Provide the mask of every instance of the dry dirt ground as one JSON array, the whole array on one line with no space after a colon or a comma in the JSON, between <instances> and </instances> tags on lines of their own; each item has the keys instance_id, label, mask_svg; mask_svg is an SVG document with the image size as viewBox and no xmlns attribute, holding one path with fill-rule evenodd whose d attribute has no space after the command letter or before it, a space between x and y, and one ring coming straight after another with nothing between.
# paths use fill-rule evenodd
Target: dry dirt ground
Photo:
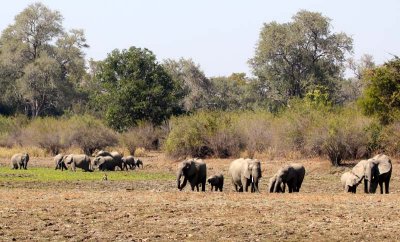
<instances>
[{"instance_id":1,"label":"dry dirt ground","mask_svg":"<svg viewBox=\"0 0 400 242\"><path fill-rule=\"evenodd\" d=\"M141 241L301 241L400 241L400 189L398 160L393 160L393 170L390 195L373 194L369 195L363 194L360 186L358 194L344 194L340 185L340 176L346 168L331 168L327 160L297 160L305 165L307 172L301 191L297 194L270 194L266 192L268 180L280 166L293 160L262 160L263 175L260 194L242 193L233 193L230 179L227 179L227 170L231 160L206 160L209 176L221 170L226 176L224 192L210 192L208 187L205 193L191 192L187 186L183 192L176 190L176 180L131 181L49 182L32 183L26 182L0 182L0 241L7 241ZM166 171L174 175L177 163L167 159L161 154L154 154L149 157L143 157L145 171L152 172ZM31 166L52 166L51 158L32 158ZM10 165L6 159L0 159L0 165Z\"/></svg>"}]
</instances>

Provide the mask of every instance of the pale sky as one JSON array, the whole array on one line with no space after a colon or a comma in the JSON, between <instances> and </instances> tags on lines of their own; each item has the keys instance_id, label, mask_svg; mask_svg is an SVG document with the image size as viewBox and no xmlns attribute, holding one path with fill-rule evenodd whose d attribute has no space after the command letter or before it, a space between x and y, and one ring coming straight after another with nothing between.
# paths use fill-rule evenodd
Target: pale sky
<instances>
[{"instance_id":1,"label":"pale sky","mask_svg":"<svg viewBox=\"0 0 400 242\"><path fill-rule=\"evenodd\" d=\"M60 11L64 18L63 24L66 29L77 28L84 29L90 48L86 50L86 59L92 58L96 60L103 60L114 48L123 49L133 46L149 49L155 53L159 61L168 58L177 59L181 57L190 58L199 64L207 76L229 75L234 72L252 73L246 61L254 55L254 49L258 39L260 30L263 24L276 21L281 23L291 21L291 17L302 9L319 12L332 19L332 24L335 32L344 32L353 38L355 58L367 53L373 56L378 65L392 58L391 54L400 56L400 0L338 0L332 1L318 0L290 0L272 1L252 0L248 1L228 0L200 0L196 1L186 0L113 0L109 1L93 0L46 0L42 2L51 9ZM30 4L38 1L15 0L3 2L0 11L0 31L4 30L8 25L14 22L14 17Z\"/></svg>"}]
</instances>

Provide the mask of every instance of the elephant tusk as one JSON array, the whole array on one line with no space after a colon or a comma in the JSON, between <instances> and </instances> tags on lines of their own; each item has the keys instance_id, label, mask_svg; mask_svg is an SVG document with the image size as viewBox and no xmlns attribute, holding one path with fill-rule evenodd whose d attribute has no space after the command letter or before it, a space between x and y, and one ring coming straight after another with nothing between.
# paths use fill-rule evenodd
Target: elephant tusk
<instances>
[{"instance_id":1,"label":"elephant tusk","mask_svg":"<svg viewBox=\"0 0 400 242\"><path fill-rule=\"evenodd\" d=\"M252 175L251 180L252 178L252 183L254 183L254 177Z\"/></svg>"}]
</instances>

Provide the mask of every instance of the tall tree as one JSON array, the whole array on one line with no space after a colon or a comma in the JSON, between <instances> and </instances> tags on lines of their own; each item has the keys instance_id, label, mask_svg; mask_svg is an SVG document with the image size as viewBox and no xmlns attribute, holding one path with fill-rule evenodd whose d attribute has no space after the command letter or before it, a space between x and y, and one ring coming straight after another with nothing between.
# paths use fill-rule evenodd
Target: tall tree
<instances>
[{"instance_id":1,"label":"tall tree","mask_svg":"<svg viewBox=\"0 0 400 242\"><path fill-rule=\"evenodd\" d=\"M163 66L168 73L182 88L182 94L184 97L181 104L185 111L190 112L198 109L207 108L209 105L209 94L211 90L212 85L209 79L208 79L200 68L200 66L194 63L192 59L186 59L182 58L177 61L176 60L168 59L163 62Z\"/></svg>"},{"instance_id":2,"label":"tall tree","mask_svg":"<svg viewBox=\"0 0 400 242\"><path fill-rule=\"evenodd\" d=\"M343 33L332 33L330 19L318 13L302 10L292 17L292 22L280 24L276 22L264 24L260 34L254 57L248 61L255 76L259 77L260 85L267 94L268 98L282 102L286 102L290 97L298 97L303 98L308 91L313 91L314 87L322 86L326 87L333 92L336 88L335 80L339 79L342 73L346 54L352 51L352 39Z\"/></svg>"},{"instance_id":3,"label":"tall tree","mask_svg":"<svg viewBox=\"0 0 400 242\"><path fill-rule=\"evenodd\" d=\"M155 124L159 124L171 116L180 112L178 105L181 97L179 87L156 60L156 56L148 49L143 49L132 47L120 51L116 49L109 54L105 60L96 63L95 73L94 77L96 82L100 84L100 90L91 98L97 105L98 110L103 111L108 124L115 129L121 131L136 125L138 121L142 120L149 121Z\"/></svg>"},{"instance_id":4,"label":"tall tree","mask_svg":"<svg viewBox=\"0 0 400 242\"><path fill-rule=\"evenodd\" d=\"M63 109L70 105L71 96L74 90L74 86L78 83L85 72L84 56L82 48L88 47L82 30L72 30L69 32L65 32L62 26L62 15L57 11L53 11L49 9L44 5L40 3L36 3L30 5L15 17L15 22L7 27L3 32L0 39L0 79L5 85L10 99L16 101L15 105L21 107L28 116L37 116L62 112Z\"/></svg>"}]
</instances>

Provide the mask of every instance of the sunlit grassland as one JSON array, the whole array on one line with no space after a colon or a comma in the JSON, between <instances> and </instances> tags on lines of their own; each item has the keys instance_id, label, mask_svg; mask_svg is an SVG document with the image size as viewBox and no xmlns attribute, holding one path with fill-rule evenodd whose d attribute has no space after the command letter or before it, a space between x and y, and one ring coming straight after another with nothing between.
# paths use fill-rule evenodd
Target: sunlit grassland
<instances>
[{"instance_id":1,"label":"sunlit grassland","mask_svg":"<svg viewBox=\"0 0 400 242\"><path fill-rule=\"evenodd\" d=\"M136 181L141 180L145 181L152 180L170 180L174 179L174 175L166 172L150 172L141 170L127 171L99 172L101 171L90 172L86 172L79 170L75 172L69 171L71 170L66 171L54 170L54 168L33 167L26 170L14 170L9 167L0 167L0 182L15 181L15 182L22 181L20 182L33 181L39 182L66 181L98 181L102 179L106 172L108 180L123 181Z\"/></svg>"}]
</instances>

